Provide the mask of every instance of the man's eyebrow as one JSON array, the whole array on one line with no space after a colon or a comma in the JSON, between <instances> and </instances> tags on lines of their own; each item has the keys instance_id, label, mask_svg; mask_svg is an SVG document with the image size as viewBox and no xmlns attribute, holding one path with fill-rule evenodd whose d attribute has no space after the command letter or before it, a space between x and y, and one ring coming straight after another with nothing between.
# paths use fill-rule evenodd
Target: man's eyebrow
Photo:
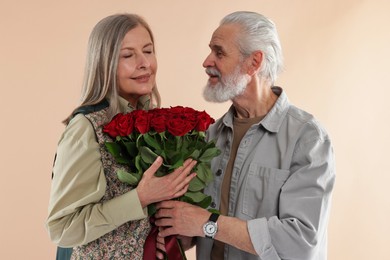
<instances>
[{"instance_id":1,"label":"man's eyebrow","mask_svg":"<svg viewBox=\"0 0 390 260\"><path fill-rule=\"evenodd\" d=\"M218 50L222 50L223 52L223 47L219 45L215 44L209 44L210 49L220 51Z\"/></svg>"}]
</instances>

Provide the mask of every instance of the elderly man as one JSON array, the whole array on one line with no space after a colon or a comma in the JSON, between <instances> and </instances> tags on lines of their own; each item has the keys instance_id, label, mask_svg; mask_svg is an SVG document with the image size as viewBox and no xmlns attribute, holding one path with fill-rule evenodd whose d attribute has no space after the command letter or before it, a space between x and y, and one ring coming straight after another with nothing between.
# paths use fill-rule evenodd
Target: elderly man
<instances>
[{"instance_id":1,"label":"elderly man","mask_svg":"<svg viewBox=\"0 0 390 260\"><path fill-rule=\"evenodd\" d=\"M160 232L160 237L176 234L196 238L197 252L197 259L262 259L266 260L287 259L305 260L309 259L322 260L327 258L327 229L332 191L335 179L334 158L331 142L326 131L313 116L291 104L282 88L273 85L282 66L282 54L277 32L273 22L262 15L251 12L235 12L225 17L213 34L209 45L211 52L203 64L209 77L208 83L204 90L204 96L208 101L217 102L232 101L232 105L225 115L212 125L208 132L208 138L215 139L221 151L220 155L212 161L212 170L215 176L214 181L204 191L213 197L212 207L219 211L220 215L183 202L173 201L165 201L158 204L157 225L163 227Z\"/></svg>"}]
</instances>

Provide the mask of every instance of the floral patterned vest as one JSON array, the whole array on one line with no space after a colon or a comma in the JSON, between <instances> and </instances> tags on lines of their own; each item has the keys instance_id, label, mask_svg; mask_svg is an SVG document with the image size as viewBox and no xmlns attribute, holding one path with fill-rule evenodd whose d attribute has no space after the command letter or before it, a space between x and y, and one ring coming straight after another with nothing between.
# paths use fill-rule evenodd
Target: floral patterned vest
<instances>
[{"instance_id":1,"label":"floral patterned vest","mask_svg":"<svg viewBox=\"0 0 390 260\"><path fill-rule=\"evenodd\" d=\"M146 238L150 231L151 227L149 221L149 217L141 220L136 220L125 223L112 231L85 245L73 248L71 259L97 259L101 260L108 259L126 259L137 260L143 258L143 248ZM120 168L125 166L117 164L111 154L109 154L105 147L105 141L112 141L112 139L102 131L104 124L108 123L107 114L107 107L84 115L93 125L100 148L101 158L107 183L106 191L99 203L103 203L129 191L133 188L127 184L120 182L116 173L116 169ZM130 208L125 210L132 210Z\"/></svg>"}]
</instances>

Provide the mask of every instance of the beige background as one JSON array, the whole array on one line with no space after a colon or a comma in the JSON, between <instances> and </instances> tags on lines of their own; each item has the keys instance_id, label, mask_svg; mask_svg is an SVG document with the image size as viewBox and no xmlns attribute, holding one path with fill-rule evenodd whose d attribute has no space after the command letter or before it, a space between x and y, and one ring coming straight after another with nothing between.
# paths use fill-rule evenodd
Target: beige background
<instances>
[{"instance_id":1,"label":"beige background","mask_svg":"<svg viewBox=\"0 0 390 260\"><path fill-rule=\"evenodd\" d=\"M389 219L390 212L389 193L390 174L389 169L389 105L390 15L390 2L377 0L272 0L235 1L229 0L151 0L135 1L72 0L64 1L42 0L34 1L0 0L0 41L1 133L0 242L1 259L54 259L55 247L49 240L44 227L50 186L51 166L58 139L64 128L60 121L78 104L87 40L92 27L103 17L118 12L134 12L144 16L155 33L159 64L158 83L163 99L163 106L183 105L206 110L215 118L220 117L230 104L212 104L204 102L200 94L206 79L201 63L208 53L208 44L211 34L223 16L235 10L251 10L264 13L276 22L284 49L285 71L276 83L283 86L292 102L312 113L325 125L333 139L337 160L337 176L329 229L329 260L386 259L389 245ZM189 259L195 259L191 251Z\"/></svg>"}]
</instances>

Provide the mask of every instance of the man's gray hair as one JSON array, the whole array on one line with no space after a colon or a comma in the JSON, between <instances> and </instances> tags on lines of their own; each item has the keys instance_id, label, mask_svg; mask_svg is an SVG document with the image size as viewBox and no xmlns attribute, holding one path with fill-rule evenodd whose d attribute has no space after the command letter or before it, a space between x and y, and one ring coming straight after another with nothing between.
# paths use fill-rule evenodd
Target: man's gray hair
<instances>
[{"instance_id":1,"label":"man's gray hair","mask_svg":"<svg viewBox=\"0 0 390 260\"><path fill-rule=\"evenodd\" d=\"M232 23L240 25L242 29L240 34L237 37L237 41L240 51L245 58L255 51L261 51L263 54L263 59L259 74L259 75L268 79L273 85L283 66L283 59L281 45L275 25L271 20L260 14L254 12L242 11L238 11L228 15L222 19L220 25L228 24L232 24Z\"/></svg>"}]
</instances>

